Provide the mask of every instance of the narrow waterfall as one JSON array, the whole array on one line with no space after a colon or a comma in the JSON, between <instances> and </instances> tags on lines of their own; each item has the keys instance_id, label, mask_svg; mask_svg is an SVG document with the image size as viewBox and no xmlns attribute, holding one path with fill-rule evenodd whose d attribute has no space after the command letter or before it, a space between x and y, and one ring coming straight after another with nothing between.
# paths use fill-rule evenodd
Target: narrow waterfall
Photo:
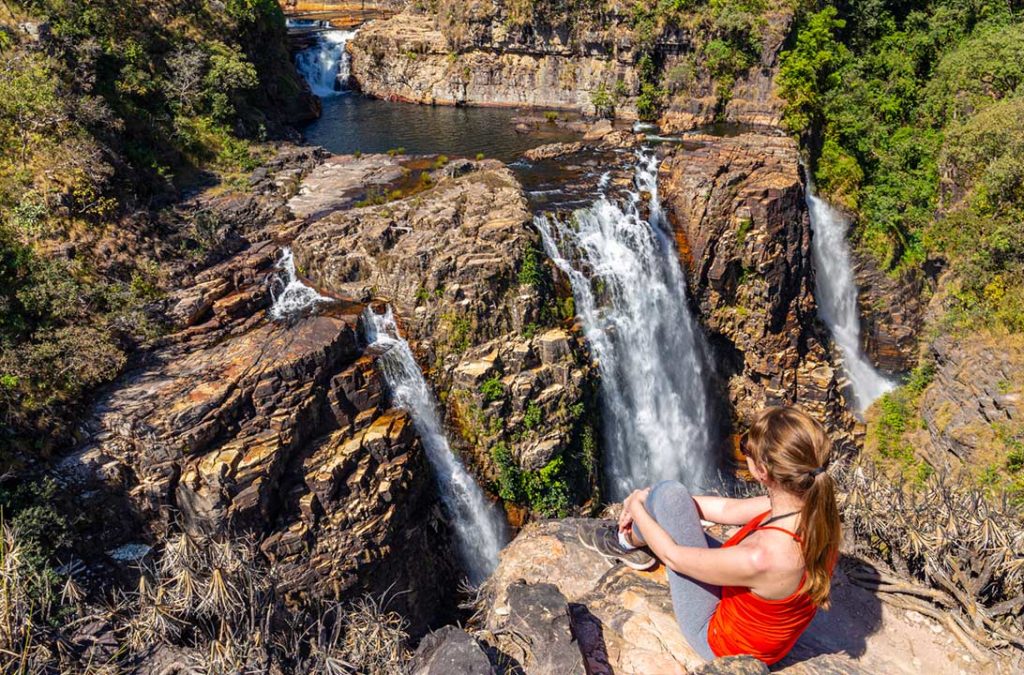
<instances>
[{"instance_id":1,"label":"narrow waterfall","mask_svg":"<svg viewBox=\"0 0 1024 675\"><path fill-rule=\"evenodd\" d=\"M896 385L875 369L861 348L860 337L860 321L857 304L857 288L854 280L847 237L849 223L838 211L816 195L813 183L809 177L806 195L812 230L812 255L816 273L816 297L820 316L829 329L842 354L844 370L848 378L857 411L862 412L883 394L891 390Z\"/></svg>"},{"instance_id":2,"label":"narrow waterfall","mask_svg":"<svg viewBox=\"0 0 1024 675\"><path fill-rule=\"evenodd\" d=\"M508 540L507 524L496 506L488 502L480 488L450 448L437 410L434 397L417 364L408 343L400 336L389 306L384 315L378 315L368 308L363 315L367 341L386 349L378 361L395 403L408 411L418 432L435 475L442 501L453 522L457 547L471 584L477 585L486 579L497 565L499 552Z\"/></svg>"},{"instance_id":3,"label":"narrow waterfall","mask_svg":"<svg viewBox=\"0 0 1024 675\"><path fill-rule=\"evenodd\" d=\"M319 34L315 45L298 53L295 58L297 70L308 83L313 93L321 97L335 96L346 91L349 74L349 65L350 57L345 48L348 41L356 35L356 31L330 30Z\"/></svg>"},{"instance_id":4,"label":"narrow waterfall","mask_svg":"<svg viewBox=\"0 0 1024 675\"><path fill-rule=\"evenodd\" d=\"M634 489L661 479L677 479L695 488L709 478L711 430L707 383L709 371L704 338L687 305L685 279L673 240L669 235L657 191L657 157L647 149L638 154L633 189L622 204L604 194L608 181L601 181L602 195L588 208L579 210L567 221L541 215L534 218L548 256L567 275L572 285L576 309L600 368L606 478L612 499L621 499ZM642 214L645 193L649 215Z\"/></svg>"},{"instance_id":5,"label":"narrow waterfall","mask_svg":"<svg viewBox=\"0 0 1024 675\"><path fill-rule=\"evenodd\" d=\"M329 302L330 298L322 295L312 288L306 285L298 278L295 266L293 254L289 247L284 247L281 251L281 256L275 268L280 271L280 275L275 279L271 288L272 305L270 309L271 318L279 321L299 314L313 308L318 304L324 302Z\"/></svg>"}]
</instances>

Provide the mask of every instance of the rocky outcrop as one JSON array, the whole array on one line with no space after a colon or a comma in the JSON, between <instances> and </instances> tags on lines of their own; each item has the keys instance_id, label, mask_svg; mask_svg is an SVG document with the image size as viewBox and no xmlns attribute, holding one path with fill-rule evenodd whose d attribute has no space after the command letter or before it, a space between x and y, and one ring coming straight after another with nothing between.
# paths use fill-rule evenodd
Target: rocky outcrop
<instances>
[{"instance_id":1,"label":"rocky outcrop","mask_svg":"<svg viewBox=\"0 0 1024 675\"><path fill-rule=\"evenodd\" d=\"M296 601L307 597L342 598L399 587L398 608L419 632L450 602L454 579L430 471L407 413L388 406L372 354L364 354L358 338L357 316L339 305L329 312L274 323L268 317L270 278L279 247L266 241L199 275L194 286L177 293L170 315L179 317L183 328L164 339L98 401L84 431L89 441L62 465L65 474L99 482L102 488L85 494L125 493L133 511L155 541L177 526L200 534L252 534L280 574L279 590Z\"/></svg>"},{"instance_id":2,"label":"rocky outcrop","mask_svg":"<svg viewBox=\"0 0 1024 675\"><path fill-rule=\"evenodd\" d=\"M355 156L351 155L331 156L307 173L294 176L296 193L288 202L287 206L295 217L310 220L350 207L359 201L366 199L371 192L382 194L388 192L390 187L400 182L408 172L395 157L383 154Z\"/></svg>"},{"instance_id":3,"label":"rocky outcrop","mask_svg":"<svg viewBox=\"0 0 1024 675\"><path fill-rule=\"evenodd\" d=\"M863 349L875 366L886 372L899 373L908 371L917 364L920 350L918 340L924 324L925 304L925 282L920 273L906 273L897 279L880 270L871 256L854 253L854 277L858 290L858 304L860 311Z\"/></svg>"},{"instance_id":4,"label":"rocky outcrop","mask_svg":"<svg viewBox=\"0 0 1024 675\"><path fill-rule=\"evenodd\" d=\"M676 625L663 566L646 573L615 565L579 544L577 527L593 527L593 520L553 520L529 524L502 554L501 563L486 586L481 602L483 613L475 634L494 648L499 657L520 665L526 673L648 674L652 673L756 674L768 673L763 664L747 657L730 657L705 663L689 647ZM819 613L788 657L772 670L793 675L818 674L849 675L896 672L958 673L964 663L958 643L929 619L885 606L870 592L849 582L844 572L846 560L837 571L833 584L833 609Z\"/></svg>"},{"instance_id":5,"label":"rocky outcrop","mask_svg":"<svg viewBox=\"0 0 1024 675\"><path fill-rule=\"evenodd\" d=\"M465 3L463 7L450 8L459 16L417 14L409 11L365 27L349 44L352 79L363 92L380 98L428 104L522 106L593 111L592 94L603 85L610 97L618 82L623 82L616 111L627 117L635 117L635 95L640 87L627 32L619 35L595 26L594 31L570 42L569 31L544 26L516 25L505 3Z\"/></svg>"},{"instance_id":6,"label":"rocky outcrop","mask_svg":"<svg viewBox=\"0 0 1024 675\"><path fill-rule=\"evenodd\" d=\"M593 436L585 404L591 395L593 374L581 340L559 325L564 318L539 251L539 241L525 195L513 174L498 161L455 162L434 173L438 184L409 198L333 214L305 230L292 244L299 266L321 287L362 302L378 298L393 305L403 333L416 350L421 364L444 404L450 427L459 433L453 444L469 459L479 475L505 485L501 496L541 512L558 513L589 498L597 479ZM531 504L519 473L546 470L558 499Z\"/></svg>"},{"instance_id":7,"label":"rocky outcrop","mask_svg":"<svg viewBox=\"0 0 1024 675\"><path fill-rule=\"evenodd\" d=\"M664 133L676 133L710 125L717 121L762 127L766 129L777 128L780 124L784 103L778 95L774 83L779 54L791 29L794 18L792 7L779 4L771 7L765 14L761 32L762 50L759 61L725 90L720 83L716 83L706 69L693 66L693 55L687 54L667 57L663 70L668 74L679 67L692 73L687 84L672 96L659 120L659 125Z\"/></svg>"},{"instance_id":8,"label":"rocky outcrop","mask_svg":"<svg viewBox=\"0 0 1024 675\"><path fill-rule=\"evenodd\" d=\"M1001 473L1012 450L1024 441L1024 340L1020 335L1002 336L981 333L959 338L946 334L933 342L929 350L929 360L934 363L934 377L921 398L921 414L927 428L927 457L932 466L966 468L982 471L989 466Z\"/></svg>"},{"instance_id":9,"label":"rocky outcrop","mask_svg":"<svg viewBox=\"0 0 1024 675\"><path fill-rule=\"evenodd\" d=\"M692 295L719 357L720 371L728 377L728 392L736 420L747 421L767 404L799 404L838 430L848 429L851 423L840 390L840 374L832 364L828 336L817 319L810 243L811 231L804 201L796 144L787 137L747 134L734 137L695 136L662 162L658 187L674 230Z\"/></svg>"},{"instance_id":10,"label":"rocky outcrop","mask_svg":"<svg viewBox=\"0 0 1024 675\"><path fill-rule=\"evenodd\" d=\"M454 626L445 626L421 640L412 661L405 671L411 675L492 675L496 672L487 656L477 641L465 632Z\"/></svg>"}]
</instances>

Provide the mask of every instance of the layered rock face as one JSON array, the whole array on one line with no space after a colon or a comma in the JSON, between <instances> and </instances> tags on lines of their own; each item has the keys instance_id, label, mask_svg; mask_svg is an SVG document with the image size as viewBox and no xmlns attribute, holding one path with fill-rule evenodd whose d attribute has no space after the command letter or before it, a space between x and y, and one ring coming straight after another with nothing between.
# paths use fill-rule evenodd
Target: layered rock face
<instances>
[{"instance_id":1,"label":"layered rock face","mask_svg":"<svg viewBox=\"0 0 1024 675\"><path fill-rule=\"evenodd\" d=\"M897 279L879 269L872 257L855 254L854 275L858 290L858 304L860 310L863 349L877 367L887 372L898 373L910 370L917 363L919 355L918 339L924 324L925 304L923 298L925 287L924 280L918 275L907 275Z\"/></svg>"},{"instance_id":2,"label":"layered rock face","mask_svg":"<svg viewBox=\"0 0 1024 675\"><path fill-rule=\"evenodd\" d=\"M525 195L512 173L497 161L459 161L434 172L436 187L388 204L335 213L305 230L292 244L299 264L319 286L361 301L380 299L393 305L403 333L417 351L422 366L445 405L449 426L460 436L452 440L482 476L500 482L503 473L544 469L575 494L560 496L557 506L538 498L532 507L555 513L586 498L597 480L593 437L584 404L593 389L592 372L584 347L576 334L563 327L539 251L539 241ZM517 502L530 502L524 490L510 488L501 495Z\"/></svg>"},{"instance_id":3,"label":"layered rock face","mask_svg":"<svg viewBox=\"0 0 1024 675\"><path fill-rule=\"evenodd\" d=\"M673 227L682 261L687 271L690 291L719 357L720 372L728 377L729 399L737 419L747 421L767 404L799 404L838 430L849 428L850 422L840 391L840 374L832 365L828 335L817 319L810 243L811 231L805 207L796 144L787 137L745 133L735 137L694 136L661 163L659 191Z\"/></svg>"},{"instance_id":4,"label":"layered rock face","mask_svg":"<svg viewBox=\"0 0 1024 675\"><path fill-rule=\"evenodd\" d=\"M350 44L352 80L366 93L383 99L444 105L513 106L574 109L589 114L609 114L635 120L642 82L641 56L650 51L664 77L681 70L690 73L685 84L670 97L659 122L664 131L676 132L710 124L718 119L749 125L774 126L780 121L782 105L772 85L778 56L793 21L793 9L783 3L766 10L759 34L763 48L760 59L724 91L703 63L702 46L712 33L695 14L688 26L661 30L653 38L637 27L633 13L620 7L557 7L505 2L441 2L427 14L410 9L387 20L367 25Z\"/></svg>"},{"instance_id":5,"label":"layered rock face","mask_svg":"<svg viewBox=\"0 0 1024 675\"><path fill-rule=\"evenodd\" d=\"M430 516L436 509L432 477L407 413L387 406L382 379L358 342L356 318L340 309L283 323L269 321L267 280L279 249L269 241L201 274L196 286L180 293L177 300L186 327L171 336L101 399L88 426L91 442L73 458L79 465L100 467L114 490L126 492L135 511L158 539L174 526L205 534L254 534L267 558L279 568L282 590L293 597L347 597L358 592L382 592L393 580L409 591L398 601L418 631L447 603L444 579L454 580L439 519Z\"/></svg>"},{"instance_id":6,"label":"layered rock face","mask_svg":"<svg viewBox=\"0 0 1024 675\"><path fill-rule=\"evenodd\" d=\"M622 116L635 117L635 94L640 86L628 35L598 30L570 43L568 28L557 30L543 26L517 26L510 21L505 3L463 3L462 13L443 26L441 18L409 11L365 27L349 45L352 78L364 93L390 100L447 105L525 106L593 111L591 94L603 85L611 92L619 80L623 94L616 109Z\"/></svg>"},{"instance_id":7,"label":"layered rock face","mask_svg":"<svg viewBox=\"0 0 1024 675\"><path fill-rule=\"evenodd\" d=\"M766 13L762 35L762 50L759 61L732 85L727 96L723 96L708 73L697 69L689 84L671 97L658 122L662 132L675 133L709 125L718 120L767 128L777 128L781 122L783 102L777 94L774 79L777 70L778 56L791 29L794 17L792 8L785 5L774 6ZM689 57L686 53L667 55L664 69L667 73L687 62Z\"/></svg>"},{"instance_id":8,"label":"layered rock face","mask_svg":"<svg viewBox=\"0 0 1024 675\"><path fill-rule=\"evenodd\" d=\"M927 427L924 446L930 463L935 466L984 470L985 466L1002 470L1015 445L1024 437L1024 340L1019 336L998 336L987 334L975 334L966 339L945 335L930 344L930 358L934 363L934 378L921 399L921 414Z\"/></svg>"}]
</instances>

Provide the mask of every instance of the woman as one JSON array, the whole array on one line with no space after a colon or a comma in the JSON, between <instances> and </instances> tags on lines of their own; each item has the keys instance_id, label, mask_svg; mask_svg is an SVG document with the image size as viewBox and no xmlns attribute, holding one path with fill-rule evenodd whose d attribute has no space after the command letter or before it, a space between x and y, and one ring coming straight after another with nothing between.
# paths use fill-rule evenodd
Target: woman
<instances>
[{"instance_id":1,"label":"woman","mask_svg":"<svg viewBox=\"0 0 1024 675\"><path fill-rule=\"evenodd\" d=\"M829 606L830 576L837 557L841 532L833 480L827 472L831 444L822 426L804 412L793 408L771 408L761 413L740 444L751 474L767 488L767 496L744 499L703 496L691 497L682 484L667 480L647 489L636 491L625 501L617 530L612 524L580 535L587 546L638 569L647 569L657 562L644 547L669 567L669 582L674 610L682 632L693 648L705 658L747 653L770 665L785 657L820 607ZM700 519L743 527L722 546L708 544Z\"/></svg>"}]
</instances>

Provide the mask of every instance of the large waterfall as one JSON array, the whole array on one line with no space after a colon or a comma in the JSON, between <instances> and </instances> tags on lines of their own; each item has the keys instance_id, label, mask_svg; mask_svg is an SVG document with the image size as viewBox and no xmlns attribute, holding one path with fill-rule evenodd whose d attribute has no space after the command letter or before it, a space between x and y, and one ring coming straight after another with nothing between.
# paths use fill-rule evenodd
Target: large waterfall
<instances>
[{"instance_id":1,"label":"large waterfall","mask_svg":"<svg viewBox=\"0 0 1024 675\"><path fill-rule=\"evenodd\" d=\"M711 429L707 385L708 369L703 336L687 305L685 279L672 238L668 234L657 192L657 158L651 151L638 153L633 189L622 204L602 193L589 208L579 210L568 220L539 216L534 219L549 257L570 279L578 313L600 369L607 481L611 499L621 499L632 489L672 477L696 488L708 477ZM649 216L642 215L646 193Z\"/></svg>"},{"instance_id":2,"label":"large waterfall","mask_svg":"<svg viewBox=\"0 0 1024 675\"><path fill-rule=\"evenodd\" d=\"M380 316L368 308L363 315L367 341L385 350L378 361L395 403L408 411L418 432L435 475L442 501L453 521L457 547L471 583L478 584L487 578L496 566L499 552L508 539L507 524L496 506L488 502L480 488L450 448L437 412L434 397L417 364L408 343L400 338L390 307Z\"/></svg>"},{"instance_id":3,"label":"large waterfall","mask_svg":"<svg viewBox=\"0 0 1024 675\"><path fill-rule=\"evenodd\" d=\"M816 296L820 316L830 330L834 340L841 350L844 369L849 381L856 409L862 412L879 397L894 387L894 383L883 376L875 369L862 350L860 342L860 322L857 304L857 290L852 270L847 234L849 223L839 212L815 194L813 183L809 179L806 196L813 234L812 241L812 254L816 272Z\"/></svg>"},{"instance_id":4,"label":"large waterfall","mask_svg":"<svg viewBox=\"0 0 1024 675\"><path fill-rule=\"evenodd\" d=\"M300 52L295 57L297 69L308 83L313 93L321 97L335 96L346 91L349 74L349 55L345 48L348 41L356 35L356 31L329 30L319 34L315 45Z\"/></svg>"},{"instance_id":5,"label":"large waterfall","mask_svg":"<svg viewBox=\"0 0 1024 675\"><path fill-rule=\"evenodd\" d=\"M289 247L284 247L281 251L281 256L276 266L281 274L275 279L271 288L272 305L270 309L271 318L279 321L302 313L323 302L329 302L330 298L322 295L312 288L304 284L298 277L294 261L293 253Z\"/></svg>"}]
</instances>

